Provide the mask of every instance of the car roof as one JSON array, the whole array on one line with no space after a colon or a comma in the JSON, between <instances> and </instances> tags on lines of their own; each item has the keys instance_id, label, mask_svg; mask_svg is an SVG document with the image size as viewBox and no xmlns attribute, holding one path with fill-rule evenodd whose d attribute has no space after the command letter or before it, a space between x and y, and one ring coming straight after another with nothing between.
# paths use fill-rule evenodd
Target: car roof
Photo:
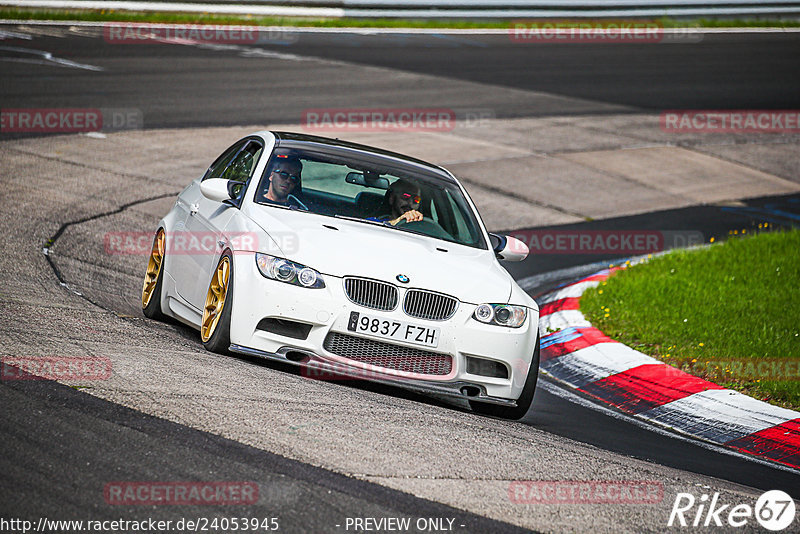
<instances>
[{"instance_id":1,"label":"car roof","mask_svg":"<svg viewBox=\"0 0 800 534\"><path fill-rule=\"evenodd\" d=\"M277 131L270 131L276 137L276 145L280 146L282 140L293 142L311 143L354 150L391 158L410 164L421 166L436 172L438 176L445 178L449 181L457 183L453 176L445 169L439 166L426 161L402 154L367 145L360 144L343 140L293 132Z\"/></svg>"}]
</instances>

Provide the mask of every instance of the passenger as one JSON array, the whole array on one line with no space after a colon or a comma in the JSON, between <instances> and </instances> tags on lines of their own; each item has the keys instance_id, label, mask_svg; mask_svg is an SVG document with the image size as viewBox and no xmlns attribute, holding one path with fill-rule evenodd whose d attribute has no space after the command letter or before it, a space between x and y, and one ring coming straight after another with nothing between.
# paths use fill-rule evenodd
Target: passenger
<instances>
[{"instance_id":1,"label":"passenger","mask_svg":"<svg viewBox=\"0 0 800 534\"><path fill-rule=\"evenodd\" d=\"M397 225L400 221L415 222L423 220L423 214L418 210L421 200L419 187L408 180L403 179L399 179L390 186L384 198L383 204L379 207L378 214L375 219L386 222L392 225Z\"/></svg>"},{"instance_id":2,"label":"passenger","mask_svg":"<svg viewBox=\"0 0 800 534\"><path fill-rule=\"evenodd\" d=\"M269 187L266 193L261 196L264 200L285 205L287 205L293 200L297 200L296 196L292 194L293 191L298 190L301 183L302 164L298 158L294 156L290 156L284 157L278 156L270 175Z\"/></svg>"}]
</instances>

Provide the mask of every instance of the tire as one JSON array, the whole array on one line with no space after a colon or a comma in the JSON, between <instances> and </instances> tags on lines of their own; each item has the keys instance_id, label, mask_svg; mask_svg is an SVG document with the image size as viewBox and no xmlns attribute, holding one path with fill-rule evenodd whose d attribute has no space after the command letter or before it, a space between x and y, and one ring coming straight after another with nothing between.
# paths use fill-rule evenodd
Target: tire
<instances>
[{"instance_id":1,"label":"tire","mask_svg":"<svg viewBox=\"0 0 800 534\"><path fill-rule=\"evenodd\" d=\"M529 409L532 403L537 383L540 359L540 339L537 331L537 338L533 356L524 387L515 407L510 407L475 401L468 401L473 412L483 415L512 420L518 420L525 416Z\"/></svg>"},{"instance_id":2,"label":"tire","mask_svg":"<svg viewBox=\"0 0 800 534\"><path fill-rule=\"evenodd\" d=\"M166 246L165 235L163 228L159 228L155 235L142 290L142 307L143 313L146 317L154 320L165 321L167 318L164 314L161 308L161 300L164 271L163 267L164 263Z\"/></svg>"},{"instance_id":3,"label":"tire","mask_svg":"<svg viewBox=\"0 0 800 534\"><path fill-rule=\"evenodd\" d=\"M210 351L221 354L228 354L230 344L230 333L231 311L233 303L233 259L230 251L226 251L220 259L210 280L201 322L201 339L205 348Z\"/></svg>"}]
</instances>

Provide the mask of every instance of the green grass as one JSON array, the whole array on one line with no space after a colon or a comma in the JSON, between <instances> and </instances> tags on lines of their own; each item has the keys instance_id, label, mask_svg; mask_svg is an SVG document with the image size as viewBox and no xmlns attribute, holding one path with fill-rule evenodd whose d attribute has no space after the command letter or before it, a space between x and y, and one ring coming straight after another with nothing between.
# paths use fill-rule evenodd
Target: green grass
<instances>
[{"instance_id":1,"label":"green grass","mask_svg":"<svg viewBox=\"0 0 800 534\"><path fill-rule=\"evenodd\" d=\"M200 13L143 12L105 10L65 9L47 10L32 8L9 8L0 10L0 19L26 20L83 21L106 22L134 22L200 24L323 27L441 28L456 29L487 28L504 29L509 28L511 20L472 20L442 19L438 20L424 19L321 18L249 16ZM667 28L682 27L800 27L800 20L766 19L704 19L682 20L670 18L659 18L654 20ZM614 20L622 20L618 17Z\"/></svg>"},{"instance_id":2,"label":"green grass","mask_svg":"<svg viewBox=\"0 0 800 534\"><path fill-rule=\"evenodd\" d=\"M800 230L733 237L724 242L700 249L676 251L617 273L581 297L581 310L591 323L611 337L636 349L696 375L763 400L794 409L800 408ZM767 361L779 360L781 366L767 375L745 371L750 366Z\"/></svg>"}]
</instances>

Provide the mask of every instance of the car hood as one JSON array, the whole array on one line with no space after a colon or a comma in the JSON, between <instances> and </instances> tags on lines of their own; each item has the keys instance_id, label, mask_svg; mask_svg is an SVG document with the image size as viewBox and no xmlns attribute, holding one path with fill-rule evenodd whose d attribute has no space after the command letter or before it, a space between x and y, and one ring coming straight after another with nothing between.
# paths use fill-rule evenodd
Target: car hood
<instances>
[{"instance_id":1,"label":"car hood","mask_svg":"<svg viewBox=\"0 0 800 534\"><path fill-rule=\"evenodd\" d=\"M510 295L513 279L498 263L490 250L481 250L411 233L366 223L274 208L254 206L250 218L274 239L286 258L313 268L324 274L338 277L357 276L381 280L405 287L427 289L451 295L464 302L475 303L487 302L506 303ZM411 280L406 284L398 283L397 275L405 275Z\"/></svg>"}]
</instances>

